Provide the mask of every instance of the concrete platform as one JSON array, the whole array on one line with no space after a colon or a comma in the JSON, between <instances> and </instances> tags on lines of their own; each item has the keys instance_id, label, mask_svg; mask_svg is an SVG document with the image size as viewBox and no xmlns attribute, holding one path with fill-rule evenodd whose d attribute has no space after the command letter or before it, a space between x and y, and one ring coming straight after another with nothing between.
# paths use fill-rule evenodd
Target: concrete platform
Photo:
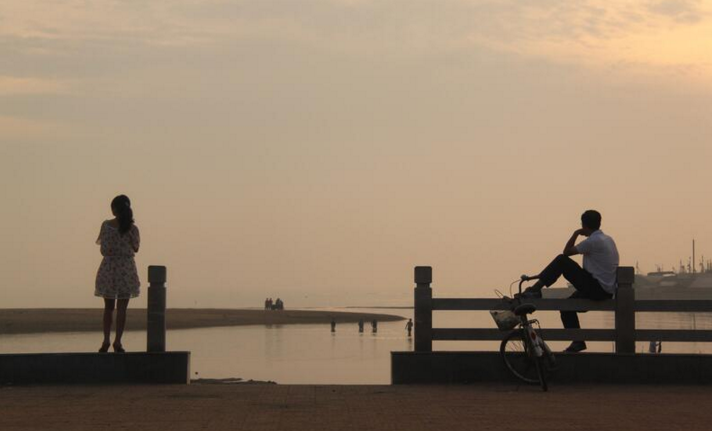
<instances>
[{"instance_id":1,"label":"concrete platform","mask_svg":"<svg viewBox=\"0 0 712 431\"><path fill-rule=\"evenodd\" d=\"M711 386L607 385L551 385L549 392L543 393L539 387L495 384L457 385L352 385L194 384L187 385L142 385L138 386L96 385L0 387L0 430L5 431L306 431L606 431L710 431Z\"/></svg>"},{"instance_id":2,"label":"concrete platform","mask_svg":"<svg viewBox=\"0 0 712 431\"><path fill-rule=\"evenodd\" d=\"M556 353L557 369L550 376L551 384L596 383L629 384L693 384L712 385L712 355L692 354L634 354L588 353L570 354ZM499 352L456 352L449 351L428 353L416 352L391 352L391 384L440 384L486 382L518 382L505 367Z\"/></svg>"},{"instance_id":3,"label":"concrete platform","mask_svg":"<svg viewBox=\"0 0 712 431\"><path fill-rule=\"evenodd\" d=\"M133 383L188 384L190 380L190 352L133 352L120 354L112 353L57 353L35 354L0 354L0 385L53 384L120 384Z\"/></svg>"}]
</instances>

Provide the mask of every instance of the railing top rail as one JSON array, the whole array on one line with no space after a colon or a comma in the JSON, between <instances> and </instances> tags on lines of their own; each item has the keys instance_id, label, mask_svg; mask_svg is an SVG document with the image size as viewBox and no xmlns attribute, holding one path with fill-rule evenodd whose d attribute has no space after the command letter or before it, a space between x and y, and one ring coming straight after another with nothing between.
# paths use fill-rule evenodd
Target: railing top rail
<instances>
[{"instance_id":1,"label":"railing top rail","mask_svg":"<svg viewBox=\"0 0 712 431\"><path fill-rule=\"evenodd\" d=\"M712 342L712 330L653 329L636 329L635 333L636 341L659 341L682 342ZM440 341L501 341L506 332L498 329L482 328L433 328L433 340ZM541 329L542 337L548 341L568 341L573 340L600 341L615 341L615 329Z\"/></svg>"},{"instance_id":2,"label":"railing top rail","mask_svg":"<svg viewBox=\"0 0 712 431\"><path fill-rule=\"evenodd\" d=\"M508 331L502 331L498 329L482 328L433 328L433 339L437 341L501 341ZM615 330L611 329L542 329L541 332L543 338L548 341L569 341L574 339L578 340L595 341L611 341L615 340Z\"/></svg>"},{"instance_id":3,"label":"railing top rail","mask_svg":"<svg viewBox=\"0 0 712 431\"><path fill-rule=\"evenodd\" d=\"M495 298L432 298L432 307L433 311L474 311L497 310L506 310L511 308L511 304L507 301ZM596 301L587 299L527 299L526 302L534 304L538 310L547 311L615 311L616 304L615 300ZM633 303L635 312L712 312L712 300L637 300Z\"/></svg>"},{"instance_id":4,"label":"railing top rail","mask_svg":"<svg viewBox=\"0 0 712 431\"><path fill-rule=\"evenodd\" d=\"M615 310L615 303L613 300L599 301L595 301L584 299L528 299L524 302L534 304L539 310L574 311L578 310L585 311L611 311ZM433 298L432 303L433 310L458 310L465 311L488 310L507 310L511 308L511 304L507 301L500 299L458 298Z\"/></svg>"}]
</instances>

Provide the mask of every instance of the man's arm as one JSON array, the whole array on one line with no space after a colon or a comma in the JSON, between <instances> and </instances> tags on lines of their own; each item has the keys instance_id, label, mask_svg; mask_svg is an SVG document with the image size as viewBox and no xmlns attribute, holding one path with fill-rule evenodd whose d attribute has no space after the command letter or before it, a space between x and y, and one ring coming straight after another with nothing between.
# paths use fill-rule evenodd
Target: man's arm
<instances>
[{"instance_id":1,"label":"man's arm","mask_svg":"<svg viewBox=\"0 0 712 431\"><path fill-rule=\"evenodd\" d=\"M573 234L566 244L562 253L566 256L570 256L580 254L575 245L577 239L580 234L581 236L581 229L577 229Z\"/></svg>"}]
</instances>

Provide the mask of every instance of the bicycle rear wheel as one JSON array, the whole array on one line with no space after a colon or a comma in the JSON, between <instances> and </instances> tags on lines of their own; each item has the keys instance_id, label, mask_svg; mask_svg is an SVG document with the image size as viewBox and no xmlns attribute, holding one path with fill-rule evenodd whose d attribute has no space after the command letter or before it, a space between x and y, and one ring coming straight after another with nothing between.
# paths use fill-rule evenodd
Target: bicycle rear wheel
<instances>
[{"instance_id":1,"label":"bicycle rear wheel","mask_svg":"<svg viewBox=\"0 0 712 431\"><path fill-rule=\"evenodd\" d=\"M522 381L529 384L542 384L543 391L547 389L544 366L541 362L541 358L537 358L530 354L530 343L523 329L519 328L512 331L502 340L500 347L500 354L508 370L516 377Z\"/></svg>"}]
</instances>

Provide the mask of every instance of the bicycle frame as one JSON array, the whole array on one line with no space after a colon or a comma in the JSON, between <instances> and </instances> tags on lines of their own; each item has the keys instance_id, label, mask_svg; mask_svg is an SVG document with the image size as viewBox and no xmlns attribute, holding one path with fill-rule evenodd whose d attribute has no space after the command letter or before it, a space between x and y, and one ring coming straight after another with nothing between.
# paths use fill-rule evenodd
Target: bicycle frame
<instances>
[{"instance_id":1,"label":"bicycle frame","mask_svg":"<svg viewBox=\"0 0 712 431\"><path fill-rule=\"evenodd\" d=\"M525 314L521 318L521 325L522 329L526 334L531 344L534 356L537 357L542 357L544 354L551 355L552 351L544 341L539 334L540 328L538 332L533 326L535 323L538 327L540 322L536 319L529 320ZM539 277L528 277L522 276L518 286L518 289L520 296L522 292L522 284L526 281L538 278Z\"/></svg>"},{"instance_id":2,"label":"bicycle frame","mask_svg":"<svg viewBox=\"0 0 712 431\"><path fill-rule=\"evenodd\" d=\"M532 350L533 355L536 357L542 357L544 353L544 349L542 347L543 340L539 336L536 330L531 323L535 322L539 322L535 320L527 321L527 322L523 329L530 343Z\"/></svg>"}]
</instances>

